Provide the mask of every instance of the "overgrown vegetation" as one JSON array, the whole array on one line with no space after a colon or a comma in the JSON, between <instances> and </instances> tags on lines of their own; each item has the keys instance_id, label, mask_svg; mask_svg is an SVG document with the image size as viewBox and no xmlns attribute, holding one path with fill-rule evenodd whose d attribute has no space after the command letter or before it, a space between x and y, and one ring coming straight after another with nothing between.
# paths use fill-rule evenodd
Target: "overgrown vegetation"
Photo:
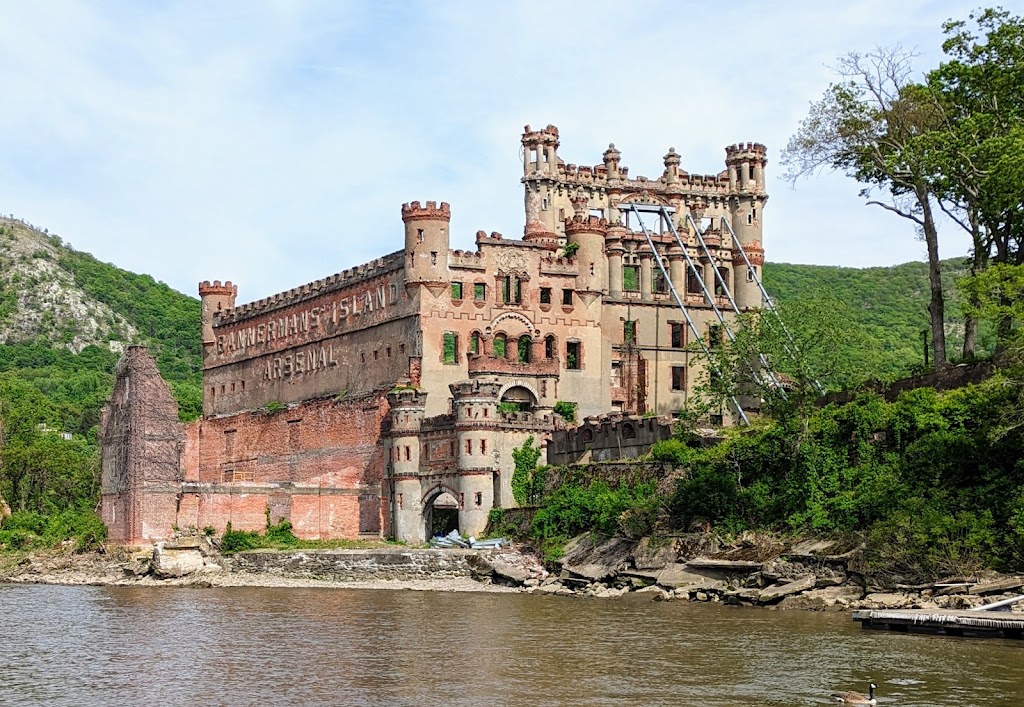
<instances>
[{"instance_id":1,"label":"overgrown vegetation","mask_svg":"<svg viewBox=\"0 0 1024 707\"><path fill-rule=\"evenodd\" d=\"M546 467L538 467L537 463L541 455L541 448L533 446L534 439L531 435L525 441L522 446L512 451L514 467L511 483L513 496L519 506L533 505L539 501L544 491L546 475Z\"/></svg>"},{"instance_id":2,"label":"overgrown vegetation","mask_svg":"<svg viewBox=\"0 0 1024 707\"><path fill-rule=\"evenodd\" d=\"M107 536L107 528L97 516L88 510L70 509L46 515L31 511L18 511L0 521L0 550L10 550L19 551L48 549L69 541L73 543L74 549L78 551L94 550L101 547Z\"/></svg>"},{"instance_id":3,"label":"overgrown vegetation","mask_svg":"<svg viewBox=\"0 0 1024 707\"><path fill-rule=\"evenodd\" d=\"M354 549L380 546L382 542L371 540L303 540L294 535L291 523L285 519L275 524L270 524L268 510L268 523L264 532L234 530L229 522L221 540L220 551L225 554L233 554L247 550L262 549L288 550L293 549Z\"/></svg>"}]
</instances>

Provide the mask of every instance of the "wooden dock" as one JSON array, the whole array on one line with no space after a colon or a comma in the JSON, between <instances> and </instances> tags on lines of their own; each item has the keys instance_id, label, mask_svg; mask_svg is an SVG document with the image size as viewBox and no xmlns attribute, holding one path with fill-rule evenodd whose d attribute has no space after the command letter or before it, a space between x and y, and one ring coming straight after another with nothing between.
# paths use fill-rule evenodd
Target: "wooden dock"
<instances>
[{"instance_id":1,"label":"wooden dock","mask_svg":"<svg viewBox=\"0 0 1024 707\"><path fill-rule=\"evenodd\" d=\"M875 610L857 610L853 612L853 619L860 622L863 629L888 630L907 633L927 633L954 636L1003 638L1020 640L1024 639L1024 614L1008 611L1010 604L1024 600L1023 596L976 609L963 611L922 609L902 610L881 609Z\"/></svg>"}]
</instances>

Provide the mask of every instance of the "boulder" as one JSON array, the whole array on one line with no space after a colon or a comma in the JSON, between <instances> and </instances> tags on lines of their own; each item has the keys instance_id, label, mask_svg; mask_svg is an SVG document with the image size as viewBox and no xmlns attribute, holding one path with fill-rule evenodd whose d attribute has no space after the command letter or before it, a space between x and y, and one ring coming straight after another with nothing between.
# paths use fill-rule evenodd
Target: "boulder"
<instances>
[{"instance_id":1,"label":"boulder","mask_svg":"<svg viewBox=\"0 0 1024 707\"><path fill-rule=\"evenodd\" d=\"M638 570L659 570L674 562L676 557L676 543L672 540L665 540L655 541L648 537L644 537L633 550L632 557L634 567Z\"/></svg>"},{"instance_id":2,"label":"boulder","mask_svg":"<svg viewBox=\"0 0 1024 707\"><path fill-rule=\"evenodd\" d=\"M758 602L763 603L773 603L780 600L785 597L805 591L814 588L816 582L816 578L813 574L784 584L774 585L761 590L758 594Z\"/></svg>"},{"instance_id":3,"label":"boulder","mask_svg":"<svg viewBox=\"0 0 1024 707\"><path fill-rule=\"evenodd\" d=\"M698 574L688 571L688 564L672 563L659 573L657 579L657 583L662 586L670 588L687 587L701 587L720 584L717 580L713 579L701 574Z\"/></svg>"},{"instance_id":4,"label":"boulder","mask_svg":"<svg viewBox=\"0 0 1024 707\"><path fill-rule=\"evenodd\" d=\"M152 573L159 578L173 578L186 576L203 570L205 566L204 558L198 549L169 549L162 542L154 548L152 558Z\"/></svg>"},{"instance_id":5,"label":"boulder","mask_svg":"<svg viewBox=\"0 0 1024 707\"><path fill-rule=\"evenodd\" d=\"M723 600L728 604L751 604L756 603L760 591L756 588L746 588L727 592L723 596Z\"/></svg>"},{"instance_id":6,"label":"boulder","mask_svg":"<svg viewBox=\"0 0 1024 707\"><path fill-rule=\"evenodd\" d=\"M785 597L776 605L780 609L793 609L823 611L843 611L854 601L861 599L863 593L858 587L848 586L833 586L824 588L814 589L798 594Z\"/></svg>"},{"instance_id":7,"label":"boulder","mask_svg":"<svg viewBox=\"0 0 1024 707\"><path fill-rule=\"evenodd\" d=\"M562 565L564 570L574 575L593 581L600 581L613 576L626 566L637 543L624 538L611 538L597 544L584 542L579 537L568 545L563 556Z\"/></svg>"},{"instance_id":8,"label":"boulder","mask_svg":"<svg viewBox=\"0 0 1024 707\"><path fill-rule=\"evenodd\" d=\"M470 555L467 559L471 572L475 578L481 579L490 577L504 583L523 584L531 578L531 573L524 568L497 558L489 558L482 555Z\"/></svg>"},{"instance_id":9,"label":"boulder","mask_svg":"<svg viewBox=\"0 0 1024 707\"><path fill-rule=\"evenodd\" d=\"M859 608L872 609L902 609L911 607L915 603L915 599L907 594L897 593L876 592L868 594L858 603Z\"/></svg>"}]
</instances>

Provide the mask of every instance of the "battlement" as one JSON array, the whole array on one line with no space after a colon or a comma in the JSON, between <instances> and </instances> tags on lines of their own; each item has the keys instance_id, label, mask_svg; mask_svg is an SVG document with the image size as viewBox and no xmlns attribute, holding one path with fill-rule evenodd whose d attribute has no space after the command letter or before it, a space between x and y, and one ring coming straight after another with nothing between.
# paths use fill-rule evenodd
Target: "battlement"
<instances>
[{"instance_id":1,"label":"battlement","mask_svg":"<svg viewBox=\"0 0 1024 707\"><path fill-rule=\"evenodd\" d=\"M399 251L329 276L283 292L215 314L215 325L219 326L244 320L261 315L311 299L320 295L335 291L404 268L404 251Z\"/></svg>"},{"instance_id":2,"label":"battlement","mask_svg":"<svg viewBox=\"0 0 1024 707\"><path fill-rule=\"evenodd\" d=\"M760 143L752 143L748 142L735 144L725 147L727 164L735 161L748 160L765 160L767 150L766 146Z\"/></svg>"},{"instance_id":3,"label":"battlement","mask_svg":"<svg viewBox=\"0 0 1024 707\"><path fill-rule=\"evenodd\" d=\"M205 281L200 282L198 288L200 297L210 295L237 296L237 286L230 281L226 281L222 284L220 280L214 280L213 282Z\"/></svg>"},{"instance_id":4,"label":"battlement","mask_svg":"<svg viewBox=\"0 0 1024 707\"><path fill-rule=\"evenodd\" d=\"M422 411L426 405L427 393L418 389L410 387L396 388L387 393L387 397L393 414L401 409L404 412L410 412L414 410L418 410Z\"/></svg>"},{"instance_id":5,"label":"battlement","mask_svg":"<svg viewBox=\"0 0 1024 707\"><path fill-rule=\"evenodd\" d=\"M585 215L577 214L570 218L565 220L565 231L567 235L579 233L595 233L602 234L606 233L608 226L607 220L593 215Z\"/></svg>"},{"instance_id":6,"label":"battlement","mask_svg":"<svg viewBox=\"0 0 1024 707\"><path fill-rule=\"evenodd\" d=\"M466 380L448 385L456 405L466 398L483 398L490 399L496 402L500 393L502 385L497 379L475 378L476 379Z\"/></svg>"},{"instance_id":7,"label":"battlement","mask_svg":"<svg viewBox=\"0 0 1024 707\"><path fill-rule=\"evenodd\" d=\"M439 206L435 201L428 201L423 205L418 201L402 204L402 218L404 222L419 220L437 220L450 221L451 217L450 205L446 202L441 202Z\"/></svg>"},{"instance_id":8,"label":"battlement","mask_svg":"<svg viewBox=\"0 0 1024 707\"><path fill-rule=\"evenodd\" d=\"M645 417L614 413L605 415L588 417L577 426L555 431L548 445L548 462L557 465L595 461L609 461L640 456L648 452L653 444L672 437L672 419L665 417Z\"/></svg>"},{"instance_id":9,"label":"battlement","mask_svg":"<svg viewBox=\"0 0 1024 707\"><path fill-rule=\"evenodd\" d=\"M545 275L577 275L577 267L576 260L571 257L557 257L551 254L550 256L542 257L540 263L540 274Z\"/></svg>"},{"instance_id":10,"label":"battlement","mask_svg":"<svg viewBox=\"0 0 1024 707\"><path fill-rule=\"evenodd\" d=\"M521 139L523 144L542 142L548 143L553 142L557 144L559 137L559 131L556 126L549 124L545 128L534 131L529 124L524 126L524 131Z\"/></svg>"}]
</instances>

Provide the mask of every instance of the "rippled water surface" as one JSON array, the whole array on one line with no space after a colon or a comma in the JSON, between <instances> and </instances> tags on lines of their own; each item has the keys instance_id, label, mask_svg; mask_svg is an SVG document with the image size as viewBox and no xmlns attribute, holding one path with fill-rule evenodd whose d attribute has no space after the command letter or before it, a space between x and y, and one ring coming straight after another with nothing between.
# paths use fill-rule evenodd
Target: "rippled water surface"
<instances>
[{"instance_id":1,"label":"rippled water surface","mask_svg":"<svg viewBox=\"0 0 1024 707\"><path fill-rule=\"evenodd\" d=\"M870 678L880 686L880 704L914 706L1024 705L1024 641L961 639L861 631L846 615L771 611L634 599L610 601L504 594L455 594L427 592L303 589L96 588L0 585L0 704L95 705L406 705L547 704L800 705L829 704L826 694L835 689L864 689Z\"/></svg>"}]
</instances>

